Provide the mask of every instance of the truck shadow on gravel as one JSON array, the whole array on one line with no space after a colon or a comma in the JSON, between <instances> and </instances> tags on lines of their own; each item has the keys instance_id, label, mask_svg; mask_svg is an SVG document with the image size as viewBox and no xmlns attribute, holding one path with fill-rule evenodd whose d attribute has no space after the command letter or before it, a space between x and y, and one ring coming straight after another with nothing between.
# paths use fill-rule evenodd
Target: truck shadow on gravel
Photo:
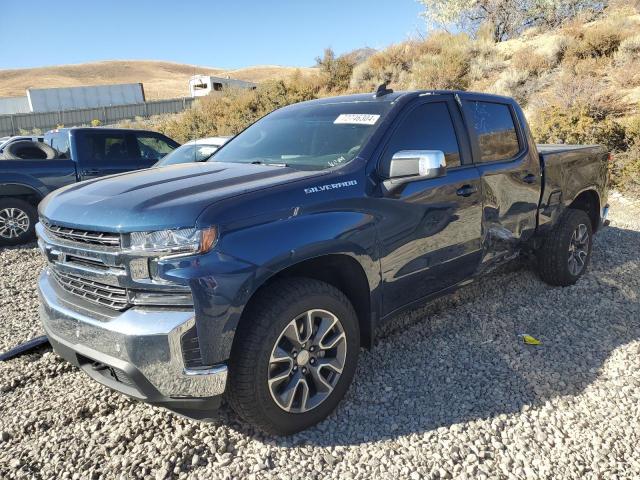
<instances>
[{"instance_id":1,"label":"truck shadow on gravel","mask_svg":"<svg viewBox=\"0 0 640 480\"><path fill-rule=\"evenodd\" d=\"M478 420L500 425L508 415L543 406L547 402L569 402L589 389L616 348L640 338L640 232L610 227L596 237L592 266L577 285L565 288L551 287L543 283L531 268L520 265L492 274L450 296L396 318L371 351L362 351L355 380L346 398L328 419L315 427L288 438L267 439L282 446L305 444L323 446L348 445L388 440L411 434L422 434L443 427L466 429L465 423ZM246 434L264 439L263 435L240 423L224 408L223 415L230 426ZM528 333L543 341L541 346L526 346L518 335Z\"/></svg>"}]
</instances>

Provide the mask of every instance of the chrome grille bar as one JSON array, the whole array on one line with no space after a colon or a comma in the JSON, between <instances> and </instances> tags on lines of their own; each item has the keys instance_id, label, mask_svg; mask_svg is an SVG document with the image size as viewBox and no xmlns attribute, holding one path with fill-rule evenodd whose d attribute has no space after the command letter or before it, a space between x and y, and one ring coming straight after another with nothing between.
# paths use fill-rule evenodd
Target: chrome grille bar
<instances>
[{"instance_id":1,"label":"chrome grille bar","mask_svg":"<svg viewBox=\"0 0 640 480\"><path fill-rule=\"evenodd\" d=\"M88 301L96 304L106 306L113 309L120 310L125 310L130 306L126 289L108 285L95 281L69 274L60 272L53 269L51 271L54 278L61 288L71 293L84 298Z\"/></svg>"},{"instance_id":2,"label":"chrome grille bar","mask_svg":"<svg viewBox=\"0 0 640 480\"><path fill-rule=\"evenodd\" d=\"M114 247L120 247L121 243L120 235L116 233L104 232L97 232L75 229L53 225L41 219L40 221L50 235L64 240L88 244L99 245Z\"/></svg>"}]
</instances>

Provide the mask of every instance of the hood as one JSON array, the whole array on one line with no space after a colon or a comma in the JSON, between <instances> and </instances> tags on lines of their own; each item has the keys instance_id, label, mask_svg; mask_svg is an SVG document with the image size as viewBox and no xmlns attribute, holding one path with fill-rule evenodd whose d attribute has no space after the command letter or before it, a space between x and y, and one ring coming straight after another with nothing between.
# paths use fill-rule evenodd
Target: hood
<instances>
[{"instance_id":1,"label":"hood","mask_svg":"<svg viewBox=\"0 0 640 480\"><path fill-rule=\"evenodd\" d=\"M233 163L207 162L182 164L115 175L68 186L47 196L39 206L40 215L52 223L72 228L84 228L97 231L118 232L146 231L188 227L193 227L197 218L204 209L219 200L293 181L323 174L318 171L300 171L285 167Z\"/></svg>"}]
</instances>

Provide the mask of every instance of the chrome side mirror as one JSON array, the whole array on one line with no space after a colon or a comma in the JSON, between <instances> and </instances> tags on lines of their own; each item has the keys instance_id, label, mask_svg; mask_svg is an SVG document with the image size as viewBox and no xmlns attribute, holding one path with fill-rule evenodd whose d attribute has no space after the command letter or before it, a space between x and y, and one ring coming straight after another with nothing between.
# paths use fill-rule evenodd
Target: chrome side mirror
<instances>
[{"instance_id":1,"label":"chrome side mirror","mask_svg":"<svg viewBox=\"0 0 640 480\"><path fill-rule=\"evenodd\" d=\"M438 150L404 150L396 153L392 157L389 169L389 178L394 179L406 177L418 177L425 179L442 177L446 175L446 165L444 153Z\"/></svg>"}]
</instances>

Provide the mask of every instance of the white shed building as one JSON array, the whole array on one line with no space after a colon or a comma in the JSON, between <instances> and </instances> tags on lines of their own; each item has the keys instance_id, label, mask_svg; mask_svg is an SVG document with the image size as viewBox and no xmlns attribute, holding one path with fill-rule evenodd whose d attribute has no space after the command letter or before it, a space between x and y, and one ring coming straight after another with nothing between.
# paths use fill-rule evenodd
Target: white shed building
<instances>
[{"instance_id":1,"label":"white shed building","mask_svg":"<svg viewBox=\"0 0 640 480\"><path fill-rule=\"evenodd\" d=\"M257 85L256 83L229 78L206 75L193 75L189 81L189 89L192 97L206 96L214 92L222 91L230 88L255 89Z\"/></svg>"},{"instance_id":2,"label":"white shed building","mask_svg":"<svg viewBox=\"0 0 640 480\"><path fill-rule=\"evenodd\" d=\"M145 103L144 89L142 83L132 83L130 84L116 84L72 87L54 88L27 88L25 97L10 97L0 98L0 114L38 113L62 111Z\"/></svg>"},{"instance_id":3,"label":"white shed building","mask_svg":"<svg viewBox=\"0 0 640 480\"><path fill-rule=\"evenodd\" d=\"M27 97L32 112L47 112L112 106L145 103L145 97L142 83L133 83L129 84L117 84L56 88L27 88Z\"/></svg>"},{"instance_id":4,"label":"white shed building","mask_svg":"<svg viewBox=\"0 0 640 480\"><path fill-rule=\"evenodd\" d=\"M31 112L29 103L28 99L25 95L24 97L4 97L0 98L0 114L6 114L27 113Z\"/></svg>"}]
</instances>

